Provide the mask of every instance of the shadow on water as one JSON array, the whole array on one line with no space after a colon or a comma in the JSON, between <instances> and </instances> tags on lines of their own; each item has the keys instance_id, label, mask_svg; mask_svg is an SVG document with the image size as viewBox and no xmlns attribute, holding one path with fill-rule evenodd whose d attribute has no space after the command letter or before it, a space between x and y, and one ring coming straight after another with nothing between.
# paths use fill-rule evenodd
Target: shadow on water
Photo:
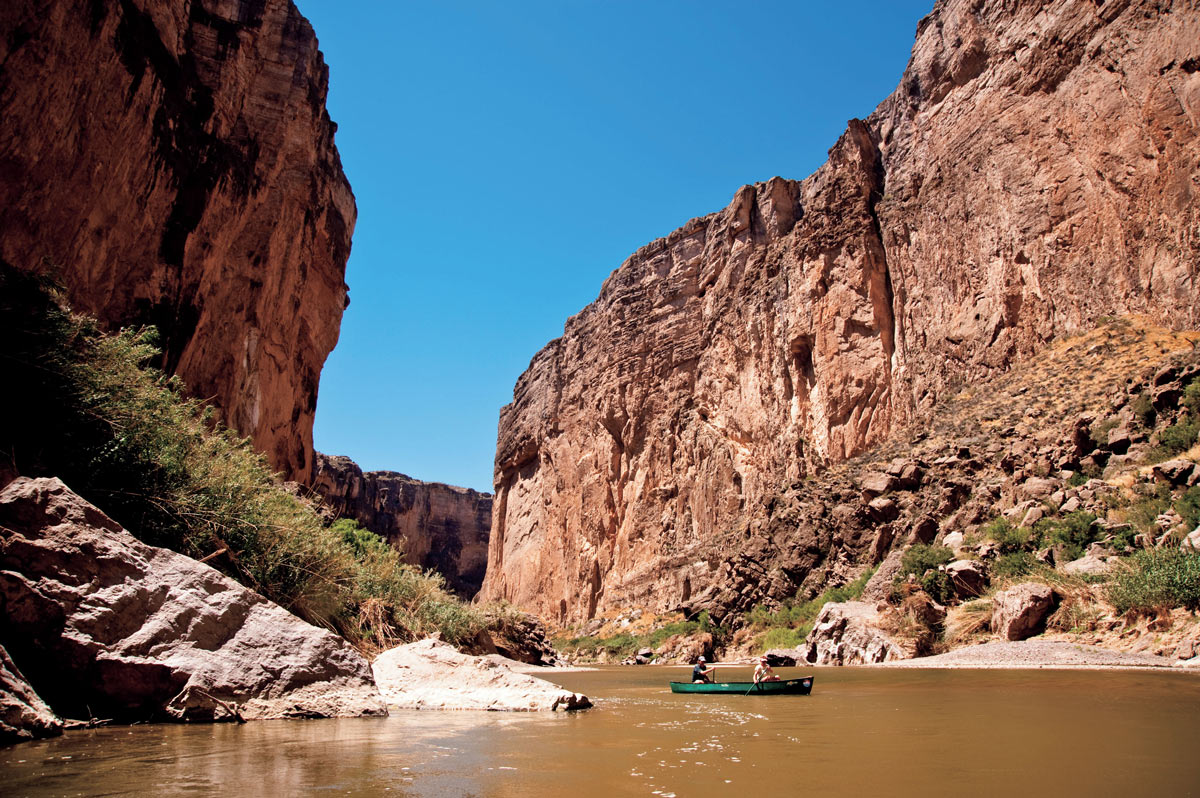
<instances>
[{"instance_id":1,"label":"shadow on water","mask_svg":"<svg viewBox=\"0 0 1200 798\"><path fill-rule=\"evenodd\" d=\"M256 722L240 726L138 726L74 732L62 738L0 749L3 795L289 795L322 794L433 796L653 796L848 795L1198 795L1200 768L1193 741L1200 712L1200 675L1121 671L974 671L818 669L812 696L673 696L665 684L686 673L675 667L613 668L555 675L554 681L596 699L597 708L573 715L400 711L385 719ZM721 678L749 679L748 669L728 668Z\"/></svg>"}]
</instances>

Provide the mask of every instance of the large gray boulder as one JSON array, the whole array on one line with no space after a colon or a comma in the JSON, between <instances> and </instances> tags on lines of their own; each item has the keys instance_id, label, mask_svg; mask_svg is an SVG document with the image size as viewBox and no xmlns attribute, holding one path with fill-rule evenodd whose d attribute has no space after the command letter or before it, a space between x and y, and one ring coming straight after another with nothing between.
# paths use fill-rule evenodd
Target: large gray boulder
<instances>
[{"instance_id":1,"label":"large gray boulder","mask_svg":"<svg viewBox=\"0 0 1200 798\"><path fill-rule=\"evenodd\" d=\"M444 642L433 640L425 640L393 648L379 655L372 664L376 680L388 704L399 708L420 709L513 711L546 711L586 709L592 705L586 696L573 693L544 680L514 671L498 657L482 657L464 654Z\"/></svg>"},{"instance_id":2,"label":"large gray boulder","mask_svg":"<svg viewBox=\"0 0 1200 798\"><path fill-rule=\"evenodd\" d=\"M1044 631L1046 619L1053 610L1058 597L1049 586L1041 583L1021 583L998 593L993 598L993 609L990 628L1004 640L1023 640Z\"/></svg>"},{"instance_id":3,"label":"large gray boulder","mask_svg":"<svg viewBox=\"0 0 1200 798\"><path fill-rule=\"evenodd\" d=\"M805 642L804 649L807 662L817 665L848 665L869 664L908 658L912 656L881 627L886 621L876 604L865 602L827 602L821 610Z\"/></svg>"},{"instance_id":4,"label":"large gray boulder","mask_svg":"<svg viewBox=\"0 0 1200 798\"><path fill-rule=\"evenodd\" d=\"M10 743L59 735L62 731L62 722L29 685L4 648L0 646L0 744Z\"/></svg>"},{"instance_id":5,"label":"large gray boulder","mask_svg":"<svg viewBox=\"0 0 1200 798\"><path fill-rule=\"evenodd\" d=\"M0 598L6 610L0 620L0 640L42 698L62 716L124 720L218 720L239 714L246 719L260 718L386 715L368 663L344 639L307 623L209 567L177 553L143 544L57 479L18 478L0 492Z\"/></svg>"}]
</instances>

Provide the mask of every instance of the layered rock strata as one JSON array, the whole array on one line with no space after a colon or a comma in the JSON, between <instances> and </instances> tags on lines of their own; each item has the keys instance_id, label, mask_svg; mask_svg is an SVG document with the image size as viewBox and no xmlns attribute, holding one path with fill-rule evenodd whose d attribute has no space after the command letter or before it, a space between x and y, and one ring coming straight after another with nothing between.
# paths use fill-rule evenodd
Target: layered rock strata
<instances>
[{"instance_id":1,"label":"layered rock strata","mask_svg":"<svg viewBox=\"0 0 1200 798\"><path fill-rule=\"evenodd\" d=\"M407 562L443 575L450 590L465 598L471 598L480 590L486 568L492 509L492 495L465 488L419 481L402 474L389 471L363 472L349 457L331 456L316 452L310 485L334 516L352 518L403 551Z\"/></svg>"},{"instance_id":2,"label":"layered rock strata","mask_svg":"<svg viewBox=\"0 0 1200 798\"><path fill-rule=\"evenodd\" d=\"M216 402L228 424L251 438L276 469L297 480L308 476L312 457L312 427L320 369L336 342L348 291L343 279L357 209L333 142L335 127L324 108L328 75L312 29L290 0L195 0L97 2L13 0L0 7L0 246L0 258L24 269L51 269L65 283L72 306L111 327L154 323L162 334L164 370L182 377L193 395Z\"/></svg>"},{"instance_id":3,"label":"layered rock strata","mask_svg":"<svg viewBox=\"0 0 1200 798\"><path fill-rule=\"evenodd\" d=\"M626 605L670 608L723 585L722 571L744 555L760 560L739 538L771 517L773 498L790 484L878 444L904 425L927 419L932 408L965 384L1003 371L1060 334L1087 327L1105 314L1141 312L1169 325L1194 327L1200 320L1196 280L1200 254L1200 73L1200 14L1192 4L1136 0L1091 4L1057 0L1021 4L944 0L919 24L913 55L898 87L866 120L853 120L821 168L803 182L778 179L740 189L726 210L698 219L635 253L606 281L597 300L567 322L562 336L536 354L501 413L495 470L495 508L485 598L503 598L567 624ZM829 543L814 540L791 555L797 566L782 577L768 561L766 575L795 587L829 551ZM884 495L869 511L876 524L889 524L897 507Z\"/></svg>"},{"instance_id":4,"label":"layered rock strata","mask_svg":"<svg viewBox=\"0 0 1200 798\"><path fill-rule=\"evenodd\" d=\"M62 716L124 720L202 720L379 715L387 713L367 662L342 638L310 625L203 564L168 550L144 545L56 479L17 478L0 493L0 642L40 697Z\"/></svg>"}]
</instances>

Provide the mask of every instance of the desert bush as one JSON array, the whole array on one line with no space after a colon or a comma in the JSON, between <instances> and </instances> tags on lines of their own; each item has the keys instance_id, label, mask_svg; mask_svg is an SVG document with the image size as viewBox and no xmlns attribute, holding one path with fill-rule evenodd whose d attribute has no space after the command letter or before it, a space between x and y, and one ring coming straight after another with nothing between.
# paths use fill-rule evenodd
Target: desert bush
<instances>
[{"instance_id":1,"label":"desert bush","mask_svg":"<svg viewBox=\"0 0 1200 798\"><path fill-rule=\"evenodd\" d=\"M992 565L991 570L993 577L1000 579L1011 579L1027 575L1039 569L1041 565L1030 552L1019 551L1000 555Z\"/></svg>"},{"instance_id":2,"label":"desert bush","mask_svg":"<svg viewBox=\"0 0 1200 798\"><path fill-rule=\"evenodd\" d=\"M1200 486L1193 486L1185 491L1174 503L1174 508L1182 518L1185 526L1189 531L1200 525Z\"/></svg>"},{"instance_id":3,"label":"desert bush","mask_svg":"<svg viewBox=\"0 0 1200 798\"><path fill-rule=\"evenodd\" d=\"M949 610L945 623L944 639L948 644L955 645L963 644L972 638L986 631L989 625L992 612L992 601L988 599L976 599Z\"/></svg>"},{"instance_id":4,"label":"desert bush","mask_svg":"<svg viewBox=\"0 0 1200 798\"><path fill-rule=\"evenodd\" d=\"M26 476L56 476L144 541L195 557L214 555L209 564L312 623L337 631L357 644L375 646L440 632L451 643L473 636L483 624L479 614L446 592L441 578L404 564L398 553L374 535L346 524L329 529L309 506L285 490L250 442L220 424L213 409L184 395L182 383L151 366L161 361L158 332L148 327L105 334L94 320L70 313L53 281L2 266L0 270L0 336L7 344L2 366L8 385L22 388L0 392L0 454Z\"/></svg>"},{"instance_id":5,"label":"desert bush","mask_svg":"<svg viewBox=\"0 0 1200 798\"><path fill-rule=\"evenodd\" d=\"M1132 612L1147 613L1163 609L1182 607L1195 611L1200 609L1200 554L1185 552L1175 549L1154 549L1136 552L1115 575L1108 587L1108 599L1120 613Z\"/></svg>"},{"instance_id":6,"label":"desert bush","mask_svg":"<svg viewBox=\"0 0 1200 798\"><path fill-rule=\"evenodd\" d=\"M1192 418L1184 417L1159 432L1158 445L1149 453L1148 462L1160 462L1189 449L1195 444L1200 433L1200 424Z\"/></svg>"},{"instance_id":7,"label":"desert bush","mask_svg":"<svg viewBox=\"0 0 1200 798\"><path fill-rule=\"evenodd\" d=\"M1022 551L1028 547L1033 537L1033 530L1028 527L1018 527L1003 517L999 517L985 526L982 530L986 537L996 542L999 552L1003 554L1009 554Z\"/></svg>"},{"instance_id":8,"label":"desert bush","mask_svg":"<svg viewBox=\"0 0 1200 798\"><path fill-rule=\"evenodd\" d=\"M911 574L921 577L929 570L936 570L940 566L950 563L954 557L953 553L948 547L935 544L915 544L902 554L899 576L903 578Z\"/></svg>"},{"instance_id":9,"label":"desert bush","mask_svg":"<svg viewBox=\"0 0 1200 798\"><path fill-rule=\"evenodd\" d=\"M828 588L813 599L797 603L794 599L773 609L759 605L744 616L743 623L751 628L766 631L762 644L765 648L778 647L794 647L797 643L787 646L767 644L773 633L781 640L794 638L802 643L811 630L815 620L826 603L851 601L860 597L867 583L874 574L876 568L870 568L854 580L844 585Z\"/></svg>"},{"instance_id":10,"label":"desert bush","mask_svg":"<svg viewBox=\"0 0 1200 798\"><path fill-rule=\"evenodd\" d=\"M1150 396L1145 393L1141 393L1132 403L1131 408L1138 422L1145 428L1152 429L1157 421L1157 412L1153 406Z\"/></svg>"},{"instance_id":11,"label":"desert bush","mask_svg":"<svg viewBox=\"0 0 1200 798\"><path fill-rule=\"evenodd\" d=\"M1103 448L1107 446L1109 433L1118 425L1119 419L1115 417L1110 417L1093 425L1089 431L1089 436L1092 442L1094 448Z\"/></svg>"},{"instance_id":12,"label":"desert bush","mask_svg":"<svg viewBox=\"0 0 1200 798\"><path fill-rule=\"evenodd\" d=\"M1049 545L1058 548L1063 558L1072 560L1082 556L1086 547L1096 539L1094 527L1096 516L1089 512L1080 510L1072 513L1062 519L1043 519L1036 524L1034 530L1039 540L1039 546Z\"/></svg>"},{"instance_id":13,"label":"desert bush","mask_svg":"<svg viewBox=\"0 0 1200 798\"><path fill-rule=\"evenodd\" d=\"M774 628L767 631L761 642L761 649L766 650L778 648L795 648L803 644L807 636L807 632L790 628Z\"/></svg>"}]
</instances>

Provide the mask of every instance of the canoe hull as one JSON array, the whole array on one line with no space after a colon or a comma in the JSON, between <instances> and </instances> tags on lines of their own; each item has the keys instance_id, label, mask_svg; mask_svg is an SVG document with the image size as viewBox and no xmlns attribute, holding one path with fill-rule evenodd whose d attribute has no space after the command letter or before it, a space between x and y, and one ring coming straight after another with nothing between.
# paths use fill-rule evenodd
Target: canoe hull
<instances>
[{"instance_id":1,"label":"canoe hull","mask_svg":"<svg viewBox=\"0 0 1200 798\"><path fill-rule=\"evenodd\" d=\"M676 693L710 694L771 695L809 695L812 689L813 677L809 676L800 678L783 680L775 682L763 682L756 685L752 682L728 682L706 683L670 682L671 692Z\"/></svg>"}]
</instances>

